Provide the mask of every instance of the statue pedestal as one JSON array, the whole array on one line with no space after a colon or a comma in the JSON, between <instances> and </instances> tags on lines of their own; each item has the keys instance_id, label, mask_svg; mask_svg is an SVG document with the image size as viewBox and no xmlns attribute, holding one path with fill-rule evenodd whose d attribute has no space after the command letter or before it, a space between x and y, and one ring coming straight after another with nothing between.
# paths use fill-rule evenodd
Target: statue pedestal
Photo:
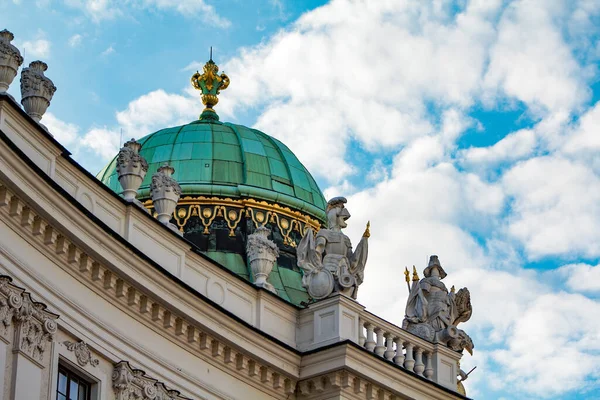
<instances>
[{"instance_id":1,"label":"statue pedestal","mask_svg":"<svg viewBox=\"0 0 600 400\"><path fill-rule=\"evenodd\" d=\"M442 344L434 344L433 361L433 375L432 380L437 383L455 391L457 386L458 365L461 355Z\"/></svg>"},{"instance_id":2,"label":"statue pedestal","mask_svg":"<svg viewBox=\"0 0 600 400\"><path fill-rule=\"evenodd\" d=\"M305 351L325 346L346 340L350 340L359 344L359 315L366 308L354 300L342 294L337 294L309 305L307 309L302 310L300 314L299 323L297 334L298 350Z\"/></svg>"}]
</instances>

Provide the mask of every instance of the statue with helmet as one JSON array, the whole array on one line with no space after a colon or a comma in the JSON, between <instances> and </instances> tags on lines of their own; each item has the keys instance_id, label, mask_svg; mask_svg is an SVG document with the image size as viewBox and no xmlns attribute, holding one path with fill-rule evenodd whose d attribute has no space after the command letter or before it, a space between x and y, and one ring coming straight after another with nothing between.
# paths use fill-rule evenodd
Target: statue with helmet
<instances>
[{"instance_id":1,"label":"statue with helmet","mask_svg":"<svg viewBox=\"0 0 600 400\"><path fill-rule=\"evenodd\" d=\"M472 312L469 290L465 287L456 292L453 286L449 292L442 281L447 275L437 256L431 255L428 266L423 270L424 278L420 280L414 266L413 273L412 286L410 286L408 268L405 272L407 282L409 286L409 294L406 306L405 315L402 328L426 340L436 343L442 343L456 351L461 352L466 349L471 355L474 347L472 340L462 329L458 329L457 325L470 319Z\"/></svg>"},{"instance_id":2,"label":"statue with helmet","mask_svg":"<svg viewBox=\"0 0 600 400\"><path fill-rule=\"evenodd\" d=\"M325 298L334 293L341 293L356 300L358 287L363 281L368 252L369 224L355 251L353 251L351 241L341 230L347 226L346 222L351 216L344 204L348 201L343 197L336 197L327 202L327 229L321 229L316 235L309 227L297 248L297 255L298 265L304 273L302 283L312 298L316 300Z\"/></svg>"}]
</instances>

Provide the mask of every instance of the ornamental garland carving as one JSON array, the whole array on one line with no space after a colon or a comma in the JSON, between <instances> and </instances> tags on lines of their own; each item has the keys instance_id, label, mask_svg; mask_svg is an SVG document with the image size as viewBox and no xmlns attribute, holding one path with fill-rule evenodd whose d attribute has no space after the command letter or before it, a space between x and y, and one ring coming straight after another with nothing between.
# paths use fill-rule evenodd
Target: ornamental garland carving
<instances>
[{"instance_id":1,"label":"ornamental garland carving","mask_svg":"<svg viewBox=\"0 0 600 400\"><path fill-rule=\"evenodd\" d=\"M180 186L176 180L171 176L174 171L174 169L166 164L159 168L157 172L152 177L151 186L151 190L153 194L156 192L172 192L178 196L181 195L182 191Z\"/></svg>"},{"instance_id":2,"label":"ornamental garland carving","mask_svg":"<svg viewBox=\"0 0 600 400\"><path fill-rule=\"evenodd\" d=\"M0 31L0 64L5 65L15 65L17 69L23 62L23 58L20 53L20 52L11 42L14 38L13 34L5 29L2 31Z\"/></svg>"},{"instance_id":3,"label":"ornamental garland carving","mask_svg":"<svg viewBox=\"0 0 600 400\"><path fill-rule=\"evenodd\" d=\"M147 376L144 371L137 369L132 369L127 361L121 361L114 366L112 376L113 386L116 396L116 400L191 400L180 395L180 391L167 389L164 383L158 381Z\"/></svg>"},{"instance_id":4,"label":"ornamental garland carving","mask_svg":"<svg viewBox=\"0 0 600 400\"><path fill-rule=\"evenodd\" d=\"M73 351L77 359L78 364L81 366L85 366L89 363L91 366L95 367L99 364L99 360L93 357L90 350L85 342L81 341L77 342L64 341L63 343L69 351Z\"/></svg>"},{"instance_id":5,"label":"ornamental garland carving","mask_svg":"<svg viewBox=\"0 0 600 400\"><path fill-rule=\"evenodd\" d=\"M46 310L46 305L32 300L30 294L23 289L14 286L11 282L11 278L7 276L0 276L0 322L1 334L6 335L10 326L14 322L18 333L16 337L16 348L34 360L40 362L42 361L49 344L52 341L57 330L57 325L56 320L59 316Z\"/></svg>"},{"instance_id":6,"label":"ornamental garland carving","mask_svg":"<svg viewBox=\"0 0 600 400\"><path fill-rule=\"evenodd\" d=\"M117 159L117 164L116 169L119 174L123 170L123 172L128 172L132 169L136 169L140 168L144 175L147 173L149 167L147 161L138 153L141 148L141 144L134 140L136 139L132 139L126 142L120 150Z\"/></svg>"}]
</instances>

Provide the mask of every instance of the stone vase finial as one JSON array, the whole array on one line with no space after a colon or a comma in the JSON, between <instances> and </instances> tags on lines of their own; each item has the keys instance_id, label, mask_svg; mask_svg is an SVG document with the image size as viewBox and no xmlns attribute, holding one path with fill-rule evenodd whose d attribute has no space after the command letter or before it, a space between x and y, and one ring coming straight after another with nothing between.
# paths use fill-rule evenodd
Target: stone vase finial
<instances>
[{"instance_id":1,"label":"stone vase finial","mask_svg":"<svg viewBox=\"0 0 600 400\"><path fill-rule=\"evenodd\" d=\"M277 245L272 241L267 238L271 231L262 225L252 234L248 236L246 251L251 270L254 280L255 285L262 287L274 293L277 293L274 287L267 280L270 273L275 264L279 253Z\"/></svg>"},{"instance_id":2,"label":"stone vase finial","mask_svg":"<svg viewBox=\"0 0 600 400\"><path fill-rule=\"evenodd\" d=\"M10 43L14 39L14 35L8 30L5 29L0 32L0 93L4 93L9 87L17 73L18 69L23 64L23 58L18 49Z\"/></svg>"},{"instance_id":3,"label":"stone vase finial","mask_svg":"<svg viewBox=\"0 0 600 400\"><path fill-rule=\"evenodd\" d=\"M117 159L117 164L116 168L118 175L119 182L123 188L123 196L125 200L132 202L136 199L137 192L148 170L148 163L139 153L142 146L133 137L130 141L126 142L119 152Z\"/></svg>"},{"instance_id":4,"label":"stone vase finial","mask_svg":"<svg viewBox=\"0 0 600 400\"><path fill-rule=\"evenodd\" d=\"M22 98L21 102L26 112L38 123L46 111L55 92L56 88L51 80L44 75L44 71L48 68L47 64L41 61L35 61L30 63L28 68L24 68L21 73L21 92Z\"/></svg>"},{"instance_id":5,"label":"stone vase finial","mask_svg":"<svg viewBox=\"0 0 600 400\"><path fill-rule=\"evenodd\" d=\"M176 227L172 224L170 224L170 220L176 207L178 201L181 194L181 187L171 175L176 171L172 167L165 163L157 171L152 177L151 188L151 194L154 207L157 214L157 219L162 223L178 231Z\"/></svg>"}]
</instances>

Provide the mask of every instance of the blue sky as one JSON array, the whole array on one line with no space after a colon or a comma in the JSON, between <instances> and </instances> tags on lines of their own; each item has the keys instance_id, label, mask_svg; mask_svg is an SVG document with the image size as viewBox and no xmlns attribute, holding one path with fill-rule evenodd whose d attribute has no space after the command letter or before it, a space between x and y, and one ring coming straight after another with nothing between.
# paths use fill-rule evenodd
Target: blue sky
<instances>
[{"instance_id":1,"label":"blue sky","mask_svg":"<svg viewBox=\"0 0 600 400\"><path fill-rule=\"evenodd\" d=\"M475 355L463 357L463 369L479 366L466 383L470 396L488 399L594 399L600 397L600 108L600 2L594 0L346 1L92 0L9 0L0 2L0 25L12 31L27 63L39 58L50 64L47 73L59 88L42 122L94 174L118 151L121 129L124 138L141 137L156 130L194 120L203 108L189 84L189 76L207 60L209 46L214 47L214 59L232 79L217 108L221 119L253 126L284 141L313 173L327 196L345 195L353 215L347 233L356 241L368 219L372 224L370 260L358 299L372 311L400 325L406 298L402 272L405 265L423 267L430 254L438 254L448 274L447 285L469 286L475 314L463 327L474 338ZM9 91L19 99L15 83Z\"/></svg>"}]
</instances>

